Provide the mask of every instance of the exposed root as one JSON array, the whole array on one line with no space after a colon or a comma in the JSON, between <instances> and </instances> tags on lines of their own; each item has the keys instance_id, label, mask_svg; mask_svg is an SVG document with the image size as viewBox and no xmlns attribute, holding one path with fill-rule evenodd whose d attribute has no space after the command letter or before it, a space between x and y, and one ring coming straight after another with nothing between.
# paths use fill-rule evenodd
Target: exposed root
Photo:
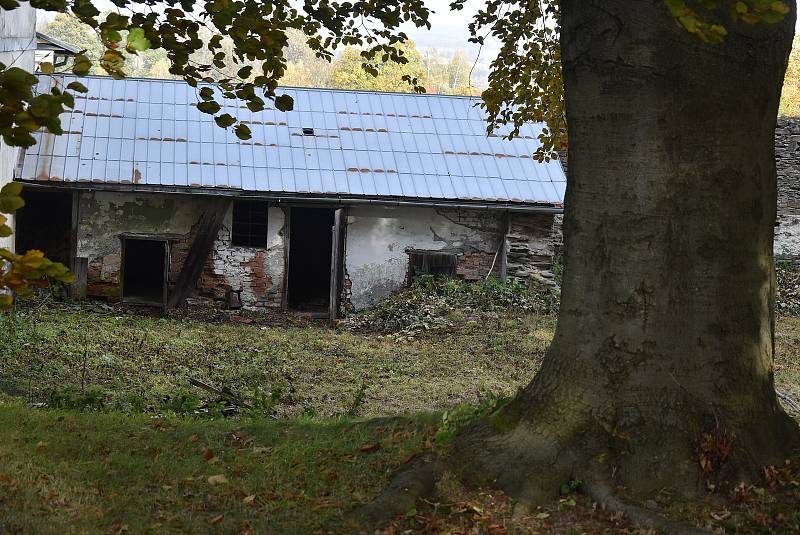
<instances>
[{"instance_id":1,"label":"exposed root","mask_svg":"<svg viewBox=\"0 0 800 535\"><path fill-rule=\"evenodd\" d=\"M438 461L433 453L427 453L417 457L395 476L386 489L379 495L371 501L353 510L346 516L345 521L348 525L362 532L370 532L386 524L398 515L403 514L414 508L419 498L431 498L435 491L437 481L441 475L441 468Z\"/></svg>"},{"instance_id":2,"label":"exposed root","mask_svg":"<svg viewBox=\"0 0 800 535\"><path fill-rule=\"evenodd\" d=\"M595 481L584 484L585 490L591 499L607 509L624 514L630 520L635 524L642 527L652 528L662 533L680 535L709 535L708 531L672 521L656 513L639 506L624 502L615 494L607 483Z\"/></svg>"}]
</instances>

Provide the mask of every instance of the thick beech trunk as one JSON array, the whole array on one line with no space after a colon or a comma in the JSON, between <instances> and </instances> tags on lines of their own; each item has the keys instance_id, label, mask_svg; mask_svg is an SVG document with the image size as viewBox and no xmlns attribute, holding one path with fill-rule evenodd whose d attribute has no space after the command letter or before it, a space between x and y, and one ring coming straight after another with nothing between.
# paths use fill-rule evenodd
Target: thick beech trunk
<instances>
[{"instance_id":1,"label":"thick beech trunk","mask_svg":"<svg viewBox=\"0 0 800 535\"><path fill-rule=\"evenodd\" d=\"M565 266L561 310L554 340L538 376L516 399L484 421L464 430L455 443L455 455L466 476L482 483L496 483L520 499L550 498L569 477L612 487L618 483L636 494L666 487L688 493L702 488L704 478L733 479L752 477L762 465L782 462L798 444L798 426L780 409L773 386L773 298L775 281L772 249L776 204L776 179L773 139L781 85L794 30L794 15L775 25L726 24L730 32L723 44L705 44L675 25L662 0L561 0L563 62L569 132L569 175L564 222Z\"/></svg>"}]
</instances>

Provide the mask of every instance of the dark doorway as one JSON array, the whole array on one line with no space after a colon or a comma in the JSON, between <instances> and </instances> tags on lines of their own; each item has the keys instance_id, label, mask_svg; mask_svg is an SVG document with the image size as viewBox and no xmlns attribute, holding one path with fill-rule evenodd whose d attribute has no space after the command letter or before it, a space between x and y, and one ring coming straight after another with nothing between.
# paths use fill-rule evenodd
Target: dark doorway
<instances>
[{"instance_id":1,"label":"dark doorway","mask_svg":"<svg viewBox=\"0 0 800 535\"><path fill-rule=\"evenodd\" d=\"M322 208L292 208L290 221L289 264L289 283L288 294L289 306L296 310L311 312L328 312L330 299L332 236L335 210Z\"/></svg>"},{"instance_id":2,"label":"dark doorway","mask_svg":"<svg viewBox=\"0 0 800 535\"><path fill-rule=\"evenodd\" d=\"M69 266L71 254L71 232L73 196L71 192L36 191L26 187L23 195L26 205L16 213L16 229L17 233L15 246L18 253L23 253L28 250L35 249L43 251L47 258Z\"/></svg>"},{"instance_id":3,"label":"dark doorway","mask_svg":"<svg viewBox=\"0 0 800 535\"><path fill-rule=\"evenodd\" d=\"M123 247L122 270L123 274L122 297L124 302L157 305L164 305L166 296L166 242L162 240L130 238L126 237L123 240Z\"/></svg>"}]
</instances>

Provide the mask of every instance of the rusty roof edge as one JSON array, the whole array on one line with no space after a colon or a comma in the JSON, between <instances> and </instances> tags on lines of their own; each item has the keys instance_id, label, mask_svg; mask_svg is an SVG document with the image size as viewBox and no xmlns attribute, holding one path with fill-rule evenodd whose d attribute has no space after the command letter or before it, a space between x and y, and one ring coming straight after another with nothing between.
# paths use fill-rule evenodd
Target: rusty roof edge
<instances>
[{"instance_id":1,"label":"rusty roof edge","mask_svg":"<svg viewBox=\"0 0 800 535\"><path fill-rule=\"evenodd\" d=\"M286 194L275 192L260 192L244 190L177 186L122 184L71 182L44 183L40 181L16 178L15 180L36 188L64 190L103 191L126 193L152 193L187 195L221 196L264 199L278 204L301 202L347 205L401 206L410 206L440 208L458 208L482 210L498 210L520 212L563 213L563 205L559 203L547 203L492 201L487 200L471 201L460 199L443 199L378 196L359 196L335 194Z\"/></svg>"}]
</instances>

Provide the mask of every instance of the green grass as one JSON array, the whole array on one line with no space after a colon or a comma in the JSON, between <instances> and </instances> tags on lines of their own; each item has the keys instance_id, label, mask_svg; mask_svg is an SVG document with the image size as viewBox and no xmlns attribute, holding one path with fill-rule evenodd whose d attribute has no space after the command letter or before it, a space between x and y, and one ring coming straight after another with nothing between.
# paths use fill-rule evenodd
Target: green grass
<instances>
[{"instance_id":1,"label":"green grass","mask_svg":"<svg viewBox=\"0 0 800 535\"><path fill-rule=\"evenodd\" d=\"M99 306L85 308L50 304L46 307L24 309L18 317L0 316L0 339L0 533L342 533L342 514L380 493L393 473L412 455L430 447L442 419L433 412L461 403L474 403L487 395L508 395L530 380L540 363L553 332L553 318L500 316L483 323L462 322L454 332L421 335L412 340L356 334L279 317L254 316L249 324L233 322L225 315L208 318L152 318ZM440 487L440 502L421 505L393 523L396 532L461 532L624 533L634 529L620 517L594 508L585 497L576 496L521 514L507 497L492 490L466 489L447 479ZM800 458L774 487L774 479L746 489L746 500L721 502L717 494L700 503L677 504L678 516L728 532L783 533L800 522ZM203 394L187 384L190 376L237 391L253 403L257 392L281 391L274 417L192 417L190 396ZM776 328L776 385L784 392L800 400L800 318L780 318ZM27 400L84 404L83 410L30 409L23 403ZM209 477L222 475L227 482L215 484ZM357 412L361 418L340 415Z\"/></svg>"},{"instance_id":2,"label":"green grass","mask_svg":"<svg viewBox=\"0 0 800 535\"><path fill-rule=\"evenodd\" d=\"M122 526L135 533L245 532L248 526L259 533L306 533L340 524L343 512L378 493L390 475L410 454L421 449L431 434L436 417L427 415L361 423L346 420L236 421L177 419L153 419L143 415L93 414L70 411L32 411L17 403L0 405L0 533L110 533ZM209 477L222 475L227 482L215 484Z\"/></svg>"},{"instance_id":3,"label":"green grass","mask_svg":"<svg viewBox=\"0 0 800 535\"><path fill-rule=\"evenodd\" d=\"M173 318L166 319L125 314L113 309L103 312L53 305L22 311L16 320L0 316L0 391L35 402L69 402L80 391L100 397L106 408L121 411L184 409L188 398L207 394L187 383L190 376L219 387L225 386L252 402L275 391L280 400L276 409L280 416L296 416L304 413L328 416L352 412L372 416L442 409L456 404L476 402L483 394L510 395L534 375L552 335L553 321L551 317L497 318L489 324L468 323L456 333L432 335L409 341L332 329L323 323L296 326L272 325L271 319L255 317L252 324ZM363 403L356 402L363 387Z\"/></svg>"}]
</instances>

